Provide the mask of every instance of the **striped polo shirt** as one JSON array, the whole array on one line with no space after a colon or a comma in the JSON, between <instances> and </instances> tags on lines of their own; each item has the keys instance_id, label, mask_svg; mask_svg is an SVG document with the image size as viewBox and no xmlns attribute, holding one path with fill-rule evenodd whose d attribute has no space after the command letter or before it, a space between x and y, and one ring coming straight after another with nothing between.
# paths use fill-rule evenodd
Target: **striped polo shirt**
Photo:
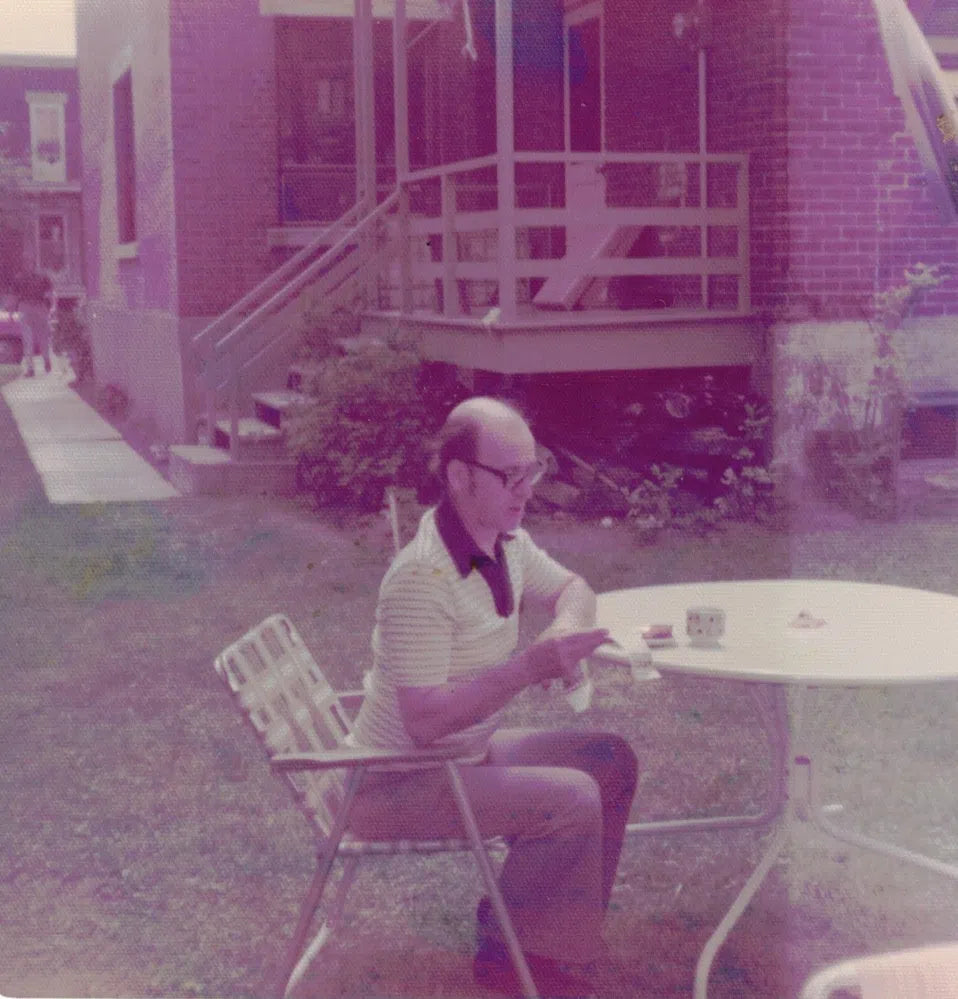
<instances>
[{"instance_id":1,"label":"striped polo shirt","mask_svg":"<svg viewBox=\"0 0 958 999\"><path fill-rule=\"evenodd\" d=\"M534 543L522 528L499 538L496 562L480 554L450 504L425 511L414 539L396 556L381 585L372 640L373 668L367 682L367 693L350 740L362 745L386 748L410 748L415 745L403 725L396 692L402 686L429 686L468 681L508 659L516 648L518 637L518 609L524 595L547 600L554 597L573 575ZM481 760L501 712L496 712L485 720L436 741L435 745L461 747L464 760ZM504 568L505 578L497 581L494 576ZM507 581L510 594L502 587Z\"/></svg>"}]
</instances>

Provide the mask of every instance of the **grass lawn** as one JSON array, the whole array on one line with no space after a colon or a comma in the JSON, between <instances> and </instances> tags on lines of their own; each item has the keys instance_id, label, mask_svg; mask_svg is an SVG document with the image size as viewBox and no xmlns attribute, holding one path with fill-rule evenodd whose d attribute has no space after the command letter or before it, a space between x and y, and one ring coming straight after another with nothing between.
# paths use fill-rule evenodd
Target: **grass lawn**
<instances>
[{"instance_id":1,"label":"grass lawn","mask_svg":"<svg viewBox=\"0 0 958 999\"><path fill-rule=\"evenodd\" d=\"M336 685L357 686L366 664L375 592L392 550L386 521L375 517L338 522L292 503L194 498L151 504L50 507L5 407L0 406L0 657L4 683L0 719L3 736L0 991L7 995L259 997L270 988L313 864L311 832L211 668L218 650L275 609L288 611ZM716 962L711 996L790 997L813 967L849 953L948 938L958 918L958 885L810 837L768 881ZM706 539L670 536L640 547L625 528L539 518L528 525L544 546L603 590L654 582L795 575L885 581L958 593L958 522L915 517L899 523L783 533L743 524ZM719 813L760 803L766 776L762 736L743 685L681 678L634 685L622 674L603 673L594 709L581 718L544 692L526 693L509 710L514 722L610 727L632 739L644 767L633 818ZM470 857L369 863L351 895L351 921L308 974L299 994L319 997L478 996L470 968L474 908L480 885ZM627 843L606 931L611 957L599 983L608 998L690 996L695 957L762 849L765 831L633 838ZM825 796L854 807L867 823L909 845L958 861L958 793L953 784L952 689L870 691L827 737L832 756L825 777Z\"/></svg>"}]
</instances>

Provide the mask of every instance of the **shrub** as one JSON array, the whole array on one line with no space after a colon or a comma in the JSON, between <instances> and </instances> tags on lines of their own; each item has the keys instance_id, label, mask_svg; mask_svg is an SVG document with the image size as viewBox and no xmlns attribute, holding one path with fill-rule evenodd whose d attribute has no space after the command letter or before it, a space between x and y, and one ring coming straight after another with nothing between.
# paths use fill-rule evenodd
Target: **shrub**
<instances>
[{"instance_id":1,"label":"shrub","mask_svg":"<svg viewBox=\"0 0 958 999\"><path fill-rule=\"evenodd\" d=\"M785 405L780 416L781 428L802 441L807 472L820 495L862 518L892 519L898 514L898 464L901 453L903 419L907 401L903 322L924 293L947 279L939 267L918 263L903 270L903 282L873 296L867 328L867 349L858 356L824 356L821 351L810 351L802 339L786 345L782 367Z\"/></svg>"},{"instance_id":2,"label":"shrub","mask_svg":"<svg viewBox=\"0 0 958 999\"><path fill-rule=\"evenodd\" d=\"M115 423L124 421L129 414L130 401L123 389L113 384L109 384L97 389L95 397L97 409L105 415L110 422Z\"/></svg>"},{"instance_id":3,"label":"shrub","mask_svg":"<svg viewBox=\"0 0 958 999\"><path fill-rule=\"evenodd\" d=\"M465 395L443 368L425 363L410 344L397 340L364 343L348 353L321 358L304 380L303 390L309 398L289 419L289 447L296 458L300 485L322 506L348 506L364 511L379 509L386 486L421 487L428 478L429 444L452 405Z\"/></svg>"},{"instance_id":4,"label":"shrub","mask_svg":"<svg viewBox=\"0 0 958 999\"><path fill-rule=\"evenodd\" d=\"M300 340L301 354L308 360L318 361L341 353L341 342L358 339L361 331L358 314L354 311L344 308L338 308L331 311L323 302L311 302L302 315Z\"/></svg>"}]
</instances>

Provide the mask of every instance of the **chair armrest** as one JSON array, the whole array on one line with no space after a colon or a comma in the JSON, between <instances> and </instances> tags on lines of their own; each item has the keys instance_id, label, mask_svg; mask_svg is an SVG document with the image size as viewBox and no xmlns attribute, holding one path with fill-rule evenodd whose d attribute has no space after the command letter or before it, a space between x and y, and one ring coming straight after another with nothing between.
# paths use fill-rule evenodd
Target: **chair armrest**
<instances>
[{"instance_id":1,"label":"chair armrest","mask_svg":"<svg viewBox=\"0 0 958 999\"><path fill-rule=\"evenodd\" d=\"M327 751L298 753L278 754L271 759L271 766L283 772L294 772L308 770L321 770L367 766L402 764L427 764L456 759L461 753L461 749L447 748L425 749L421 750L379 749L368 747L346 747Z\"/></svg>"}]
</instances>

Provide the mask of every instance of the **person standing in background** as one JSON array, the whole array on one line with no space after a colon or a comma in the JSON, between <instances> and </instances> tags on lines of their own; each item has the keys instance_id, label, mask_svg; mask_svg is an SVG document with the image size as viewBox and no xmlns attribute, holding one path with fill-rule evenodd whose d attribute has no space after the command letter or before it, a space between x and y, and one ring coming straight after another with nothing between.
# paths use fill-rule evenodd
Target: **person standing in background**
<instances>
[{"instance_id":1,"label":"person standing in background","mask_svg":"<svg viewBox=\"0 0 958 999\"><path fill-rule=\"evenodd\" d=\"M24 377L34 377L34 356L38 351L43 359L46 373L51 372L50 315L52 284L48 275L24 271L14 281L14 299L21 318L21 327L23 339L23 355Z\"/></svg>"}]
</instances>

